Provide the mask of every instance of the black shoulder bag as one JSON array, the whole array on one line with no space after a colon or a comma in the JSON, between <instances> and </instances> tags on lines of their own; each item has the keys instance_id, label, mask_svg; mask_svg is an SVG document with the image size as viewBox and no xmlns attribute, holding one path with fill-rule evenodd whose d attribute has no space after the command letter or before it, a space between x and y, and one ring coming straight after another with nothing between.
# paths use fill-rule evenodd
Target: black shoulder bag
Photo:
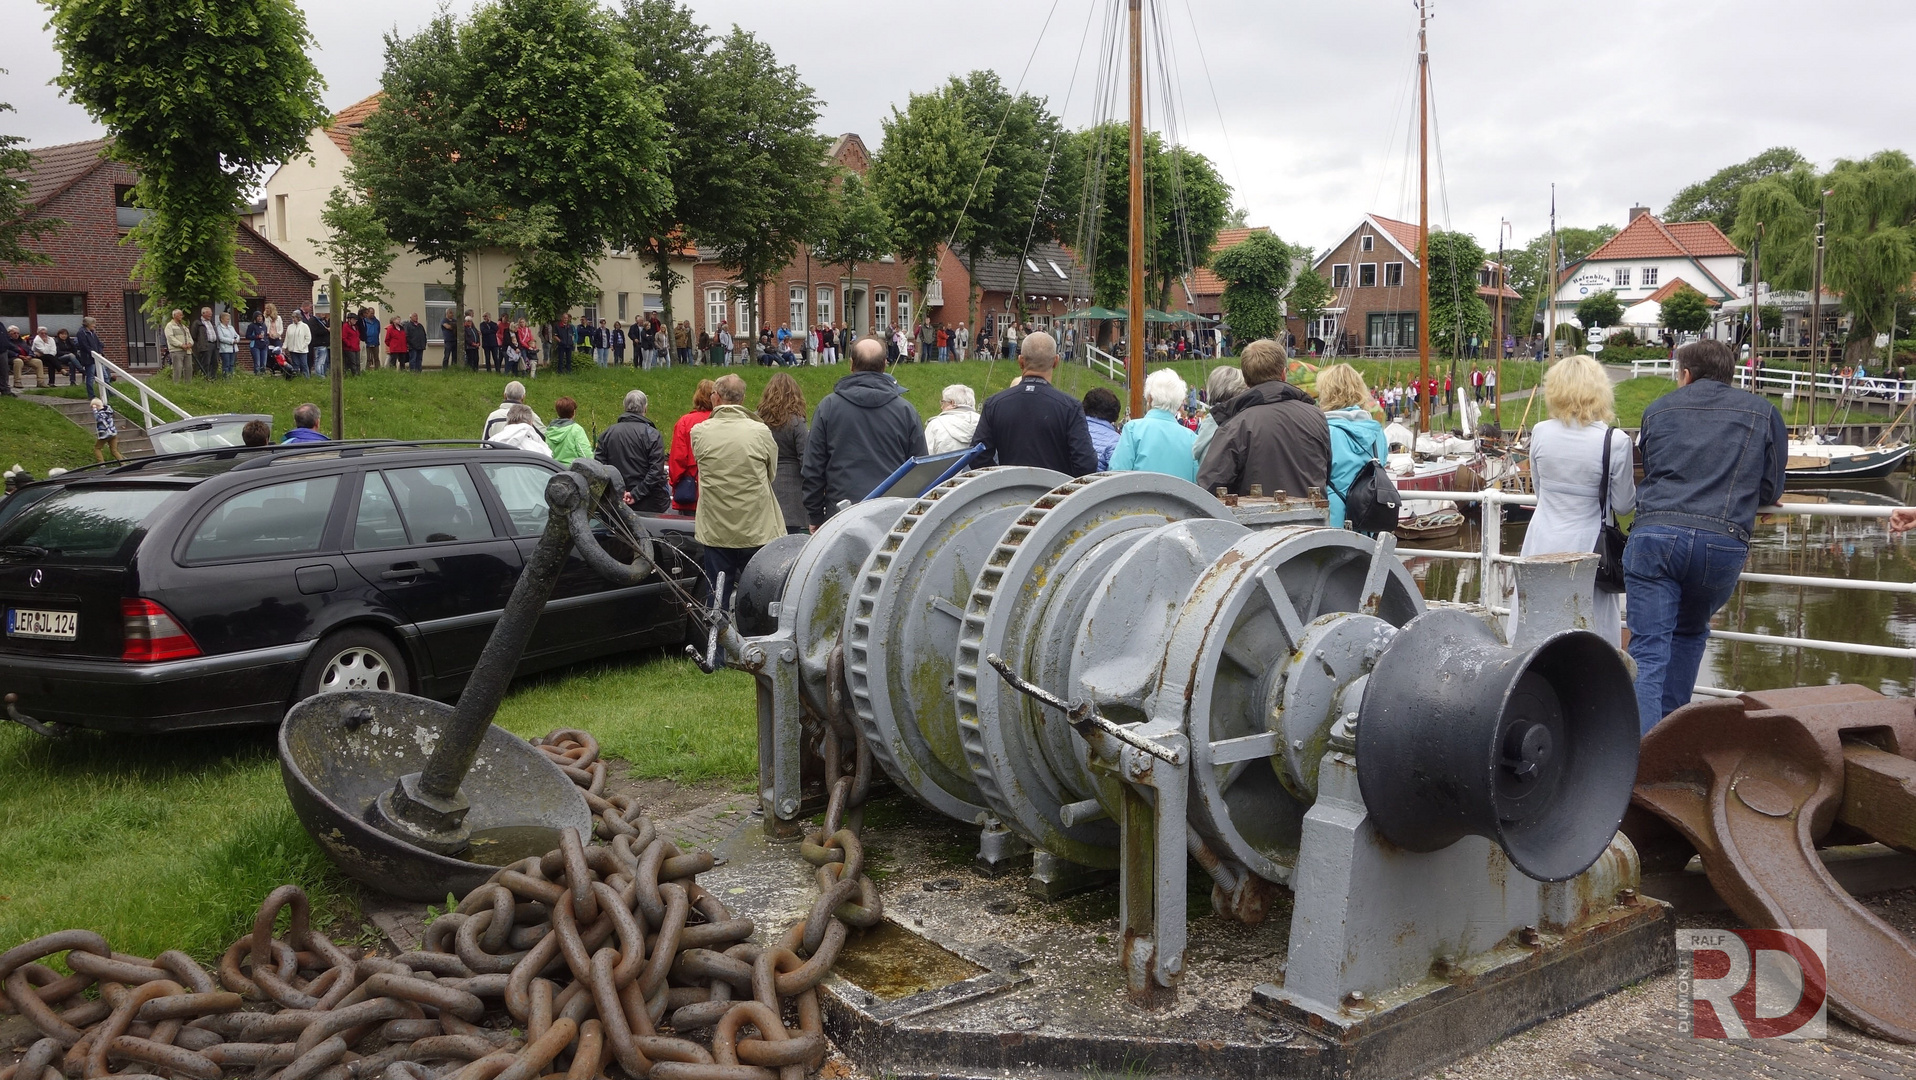
<instances>
[{"instance_id":1,"label":"black shoulder bag","mask_svg":"<svg viewBox=\"0 0 1916 1080\"><path fill-rule=\"evenodd\" d=\"M1625 592L1625 579L1622 561L1628 535L1615 521L1609 507L1611 446L1615 429L1606 427L1603 436L1602 462L1599 483L1599 531L1595 549L1599 559L1596 575L1596 588L1602 592L1616 594Z\"/></svg>"},{"instance_id":2,"label":"black shoulder bag","mask_svg":"<svg viewBox=\"0 0 1916 1080\"><path fill-rule=\"evenodd\" d=\"M1345 491L1340 493L1345 503L1345 529L1371 535L1395 531L1398 524L1401 498L1384 465L1373 456L1360 467ZM1339 427L1345 438L1354 441L1353 434ZM1372 447L1357 448L1358 452L1369 453Z\"/></svg>"}]
</instances>

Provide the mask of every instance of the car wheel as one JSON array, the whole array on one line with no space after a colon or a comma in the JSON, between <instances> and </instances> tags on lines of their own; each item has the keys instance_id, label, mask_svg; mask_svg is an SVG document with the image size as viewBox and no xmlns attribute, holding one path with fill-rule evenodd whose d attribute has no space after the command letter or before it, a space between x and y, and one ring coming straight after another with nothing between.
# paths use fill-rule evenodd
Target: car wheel
<instances>
[{"instance_id":1,"label":"car wheel","mask_svg":"<svg viewBox=\"0 0 1916 1080\"><path fill-rule=\"evenodd\" d=\"M316 694L355 690L369 690L410 693L411 685L403 654L392 640L373 630L349 629L325 636L317 645L303 670L297 695L300 700Z\"/></svg>"}]
</instances>

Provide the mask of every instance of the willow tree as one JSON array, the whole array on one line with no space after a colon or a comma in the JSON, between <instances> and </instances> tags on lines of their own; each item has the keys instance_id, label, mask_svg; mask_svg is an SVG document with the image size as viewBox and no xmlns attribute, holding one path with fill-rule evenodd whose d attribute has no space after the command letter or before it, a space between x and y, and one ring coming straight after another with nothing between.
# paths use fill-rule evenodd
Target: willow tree
<instances>
[{"instance_id":1,"label":"willow tree","mask_svg":"<svg viewBox=\"0 0 1916 1080\"><path fill-rule=\"evenodd\" d=\"M1889 331L1897 311L1910 302L1916 271L1916 166L1903 151L1886 150L1861 160L1839 160L1827 174L1803 167L1761 179L1747 187L1740 199L1733 239L1747 250L1762 225L1764 278L1782 289L1807 290L1812 284L1815 228L1822 200L1828 199L1824 287L1842 296L1842 308L1852 320L1844 349L1845 363L1863 362L1872 355L1876 335Z\"/></svg>"},{"instance_id":2,"label":"willow tree","mask_svg":"<svg viewBox=\"0 0 1916 1080\"><path fill-rule=\"evenodd\" d=\"M1464 339L1472 335L1487 336L1492 328L1493 314L1477 290L1486 255L1474 238L1461 232L1437 231L1428 235L1428 266L1425 280L1430 302L1430 339L1434 345L1446 349L1452 358L1462 355Z\"/></svg>"},{"instance_id":3,"label":"willow tree","mask_svg":"<svg viewBox=\"0 0 1916 1080\"><path fill-rule=\"evenodd\" d=\"M140 253L133 275L147 288L149 313L213 302L238 302L251 285L237 265L237 237L244 196L262 183L267 169L304 152L308 134L329 119L320 99L324 83L311 58L318 46L294 0L176 0L167 3L118 0L47 0L62 69L54 82L111 134L109 154L139 174L132 197L148 213L130 234Z\"/></svg>"},{"instance_id":4,"label":"willow tree","mask_svg":"<svg viewBox=\"0 0 1916 1080\"><path fill-rule=\"evenodd\" d=\"M1205 264L1229 211L1232 193L1208 158L1184 146L1168 146L1152 131L1145 136L1145 256L1147 303L1167 307L1171 288L1182 276ZM1089 250L1095 304L1123 308L1128 291L1129 207L1128 127L1112 122L1077 133L1069 152L1078 159L1077 190L1069 192L1067 205L1074 206L1074 231L1083 237L1079 250Z\"/></svg>"}]
</instances>

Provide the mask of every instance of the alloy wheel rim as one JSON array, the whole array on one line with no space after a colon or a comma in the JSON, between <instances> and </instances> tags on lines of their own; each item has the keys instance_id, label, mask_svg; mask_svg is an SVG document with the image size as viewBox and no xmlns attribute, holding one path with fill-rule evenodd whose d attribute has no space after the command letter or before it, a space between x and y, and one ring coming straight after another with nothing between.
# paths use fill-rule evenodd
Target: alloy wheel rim
<instances>
[{"instance_id":1,"label":"alloy wheel rim","mask_svg":"<svg viewBox=\"0 0 1916 1080\"><path fill-rule=\"evenodd\" d=\"M393 671L376 651L362 647L353 647L342 651L330 660L322 673L316 693L327 693L355 690L395 691Z\"/></svg>"}]
</instances>

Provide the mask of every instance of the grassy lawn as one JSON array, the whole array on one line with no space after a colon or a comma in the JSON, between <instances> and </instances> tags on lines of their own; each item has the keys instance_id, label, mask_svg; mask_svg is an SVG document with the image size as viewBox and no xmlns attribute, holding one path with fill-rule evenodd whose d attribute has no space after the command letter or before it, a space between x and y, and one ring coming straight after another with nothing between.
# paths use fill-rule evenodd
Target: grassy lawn
<instances>
[{"instance_id":1,"label":"grassy lawn","mask_svg":"<svg viewBox=\"0 0 1916 1080\"><path fill-rule=\"evenodd\" d=\"M270 730L143 738L83 732L56 743L0 722L0 949L50 931L82 926L105 934L116 949L145 956L180 947L207 963L248 927L258 903L273 887L290 882L305 886L323 915L335 920L353 909L356 887L336 873L299 825L286 800ZM518 684L502 706L497 722L526 737L562 726L585 727L601 739L605 752L631 761L633 777L721 781L749 790L756 767L756 722L751 677L735 671L705 677L688 661L653 654L533 677Z\"/></svg>"},{"instance_id":2,"label":"grassy lawn","mask_svg":"<svg viewBox=\"0 0 1916 1080\"><path fill-rule=\"evenodd\" d=\"M1676 388L1675 382L1668 378L1645 376L1624 381L1615 387L1616 409L1620 426L1635 427L1640 425L1644 408L1651 402ZM1858 423L1877 422L1891 419L1888 405L1879 403L1870 407L1836 408L1832 412L1832 403L1825 399L1818 402L1817 413L1819 423L1826 424L1847 419ZM1800 398L1784 414L1785 422L1792 427L1808 425L1809 421L1809 408L1807 400ZM1771 402L1781 408L1780 399L1772 398Z\"/></svg>"},{"instance_id":3,"label":"grassy lawn","mask_svg":"<svg viewBox=\"0 0 1916 1080\"><path fill-rule=\"evenodd\" d=\"M0 471L20 464L36 478L44 478L51 467L71 468L92 462L93 437L90 431L84 430L45 405L0 396Z\"/></svg>"}]
</instances>

